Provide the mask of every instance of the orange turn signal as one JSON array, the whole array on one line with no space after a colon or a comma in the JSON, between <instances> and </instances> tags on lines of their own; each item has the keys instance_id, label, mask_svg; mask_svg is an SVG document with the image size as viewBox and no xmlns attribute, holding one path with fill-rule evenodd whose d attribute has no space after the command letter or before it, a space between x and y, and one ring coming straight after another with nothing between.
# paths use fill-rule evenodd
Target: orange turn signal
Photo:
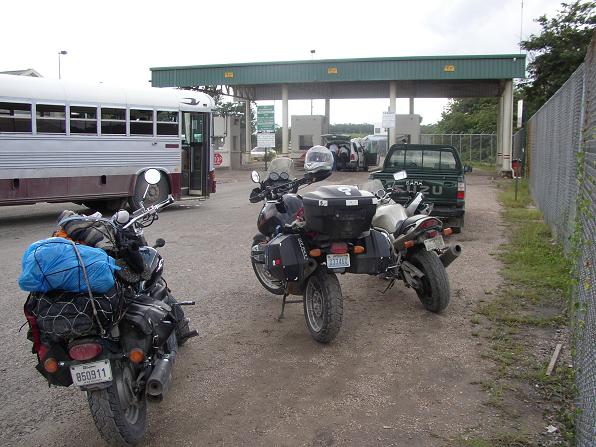
<instances>
[{"instance_id":1,"label":"orange turn signal","mask_svg":"<svg viewBox=\"0 0 596 447\"><path fill-rule=\"evenodd\" d=\"M445 228L443 231L443 235L446 236L448 236L452 234L453 232L452 228Z\"/></svg>"},{"instance_id":2,"label":"orange turn signal","mask_svg":"<svg viewBox=\"0 0 596 447\"><path fill-rule=\"evenodd\" d=\"M51 357L45 360L43 365L45 370L49 373L54 373L59 370L59 366L58 362L55 358Z\"/></svg>"},{"instance_id":3,"label":"orange turn signal","mask_svg":"<svg viewBox=\"0 0 596 447\"><path fill-rule=\"evenodd\" d=\"M310 256L315 258L321 256L321 250L317 248L318 249L313 249L309 251Z\"/></svg>"},{"instance_id":4,"label":"orange turn signal","mask_svg":"<svg viewBox=\"0 0 596 447\"><path fill-rule=\"evenodd\" d=\"M365 252L365 248L362 246L357 245L353 247L353 253L358 254L364 253Z\"/></svg>"},{"instance_id":5,"label":"orange turn signal","mask_svg":"<svg viewBox=\"0 0 596 447\"><path fill-rule=\"evenodd\" d=\"M145 358L144 353L140 348L133 348L130 352L128 357L131 362L136 364L141 363L144 359Z\"/></svg>"},{"instance_id":6,"label":"orange turn signal","mask_svg":"<svg viewBox=\"0 0 596 447\"><path fill-rule=\"evenodd\" d=\"M404 246L406 249L411 248L415 245L415 242L413 240L409 240L404 243Z\"/></svg>"}]
</instances>

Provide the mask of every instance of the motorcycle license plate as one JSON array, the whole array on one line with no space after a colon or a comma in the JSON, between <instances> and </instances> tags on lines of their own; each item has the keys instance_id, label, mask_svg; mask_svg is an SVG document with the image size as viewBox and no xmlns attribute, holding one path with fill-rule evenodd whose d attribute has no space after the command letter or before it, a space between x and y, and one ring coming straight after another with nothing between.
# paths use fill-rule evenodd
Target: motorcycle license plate
<instances>
[{"instance_id":1,"label":"motorcycle license plate","mask_svg":"<svg viewBox=\"0 0 596 447\"><path fill-rule=\"evenodd\" d=\"M102 360L100 361L70 366L71 377L75 386L81 386L105 382L112 381L112 374L109 360Z\"/></svg>"},{"instance_id":2,"label":"motorcycle license plate","mask_svg":"<svg viewBox=\"0 0 596 447\"><path fill-rule=\"evenodd\" d=\"M424 243L427 251L430 251L445 248L445 244L442 235L441 237L440 235L433 238L425 240Z\"/></svg>"},{"instance_id":3,"label":"motorcycle license plate","mask_svg":"<svg viewBox=\"0 0 596 447\"><path fill-rule=\"evenodd\" d=\"M340 268L346 268L350 267L350 254L328 254L326 258L327 260L327 268L331 269Z\"/></svg>"}]
</instances>

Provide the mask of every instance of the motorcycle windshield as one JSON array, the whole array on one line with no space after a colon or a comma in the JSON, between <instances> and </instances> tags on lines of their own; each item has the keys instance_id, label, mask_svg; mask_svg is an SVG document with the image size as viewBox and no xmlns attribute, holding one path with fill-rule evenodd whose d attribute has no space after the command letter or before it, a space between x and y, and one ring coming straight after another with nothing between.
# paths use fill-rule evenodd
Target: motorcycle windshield
<instances>
[{"instance_id":1,"label":"motorcycle windshield","mask_svg":"<svg viewBox=\"0 0 596 447\"><path fill-rule=\"evenodd\" d=\"M362 190L370 192L374 194L375 194L379 191L384 189L382 182L378 179L369 179L368 181L363 184L358 186L359 189Z\"/></svg>"},{"instance_id":2,"label":"motorcycle windshield","mask_svg":"<svg viewBox=\"0 0 596 447\"><path fill-rule=\"evenodd\" d=\"M293 162L290 158L284 157L278 157L270 161L267 172L267 177L271 177L271 173L276 173L279 177L283 172L289 175Z\"/></svg>"}]
</instances>

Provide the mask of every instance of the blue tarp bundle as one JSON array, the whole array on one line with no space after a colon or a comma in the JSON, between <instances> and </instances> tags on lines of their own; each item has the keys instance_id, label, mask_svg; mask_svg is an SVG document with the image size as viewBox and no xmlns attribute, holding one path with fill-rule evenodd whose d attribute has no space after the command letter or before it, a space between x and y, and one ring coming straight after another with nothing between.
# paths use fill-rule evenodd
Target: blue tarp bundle
<instances>
[{"instance_id":1,"label":"blue tarp bundle","mask_svg":"<svg viewBox=\"0 0 596 447\"><path fill-rule=\"evenodd\" d=\"M22 259L22 272L19 278L19 285L23 290L33 292L47 292L53 290L59 290L80 293L87 293L87 287L82 269L74 247L71 241L63 238L55 237L35 242L29 246ZM107 293L115 284L113 272L120 269L115 264L115 260L102 249L75 244L85 266L92 293Z\"/></svg>"}]
</instances>

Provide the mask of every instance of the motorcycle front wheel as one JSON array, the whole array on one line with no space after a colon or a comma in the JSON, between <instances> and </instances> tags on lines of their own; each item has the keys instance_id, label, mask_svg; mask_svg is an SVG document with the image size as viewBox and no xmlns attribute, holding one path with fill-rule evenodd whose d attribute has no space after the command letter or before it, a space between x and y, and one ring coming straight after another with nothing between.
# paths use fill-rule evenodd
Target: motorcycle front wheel
<instances>
[{"instance_id":1,"label":"motorcycle front wheel","mask_svg":"<svg viewBox=\"0 0 596 447\"><path fill-rule=\"evenodd\" d=\"M112 362L113 374L113 382L107 389L87 391L87 397L89 406L96 426L102 438L110 445L124 446L137 444L143 438L146 429L147 409L146 397L143 390L139 390L135 385L137 376L131 364L127 361Z\"/></svg>"},{"instance_id":2,"label":"motorcycle front wheel","mask_svg":"<svg viewBox=\"0 0 596 447\"><path fill-rule=\"evenodd\" d=\"M265 264L255 261L251 255L251 262L255 275L264 288L270 292L276 295L283 295L285 290L284 284L280 281L273 278L270 274L265 268ZM254 237L253 241L252 246L259 244L264 244L267 242L265 236L259 234Z\"/></svg>"},{"instance_id":3,"label":"motorcycle front wheel","mask_svg":"<svg viewBox=\"0 0 596 447\"><path fill-rule=\"evenodd\" d=\"M307 326L312 337L317 341L321 343L330 343L337 335L341 327L343 315L343 298L339 282L335 274L327 272L325 268L319 267L310 277L307 282L304 292L304 313Z\"/></svg>"},{"instance_id":4,"label":"motorcycle front wheel","mask_svg":"<svg viewBox=\"0 0 596 447\"><path fill-rule=\"evenodd\" d=\"M422 287L416 290L417 295L424 306L429 311L437 313L441 312L448 306L450 299L450 288L449 281L446 270L437 254L432 251L427 251L422 248L413 253L409 260L419 269L425 274L421 280Z\"/></svg>"}]
</instances>

